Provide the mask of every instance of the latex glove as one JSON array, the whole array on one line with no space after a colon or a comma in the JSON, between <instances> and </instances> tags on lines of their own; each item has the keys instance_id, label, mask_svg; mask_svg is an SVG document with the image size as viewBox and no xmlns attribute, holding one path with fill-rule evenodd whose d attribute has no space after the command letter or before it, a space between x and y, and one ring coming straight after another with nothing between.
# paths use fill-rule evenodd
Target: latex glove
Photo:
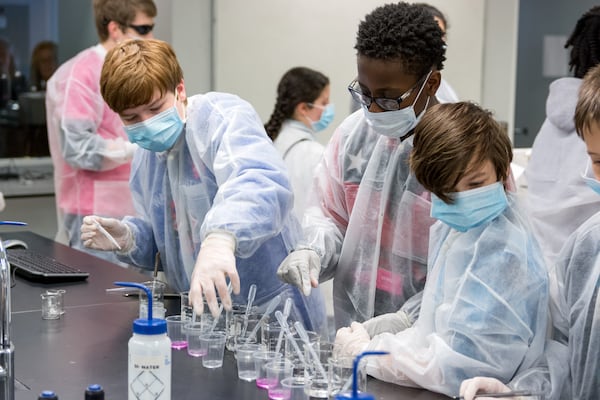
<instances>
[{"instance_id":1,"label":"latex glove","mask_svg":"<svg viewBox=\"0 0 600 400\"><path fill-rule=\"evenodd\" d=\"M465 400L472 400L477 393L502 393L511 391L511 389L500 381L494 378L482 377L476 377L474 378L465 380L461 383L460 390L460 395L464 397ZM476 397L479 399L487 399L484 397Z\"/></svg>"},{"instance_id":2,"label":"latex glove","mask_svg":"<svg viewBox=\"0 0 600 400\"><path fill-rule=\"evenodd\" d=\"M115 218L106 218L95 216L85 216L81 228L81 240L85 247L100 250L117 250L121 252L127 252L133 248L134 240L131 230L128 225ZM111 236L115 239L113 241L98 227L98 223Z\"/></svg>"},{"instance_id":3,"label":"latex glove","mask_svg":"<svg viewBox=\"0 0 600 400\"><path fill-rule=\"evenodd\" d=\"M305 296L309 296L311 291L311 287L318 288L318 280L321 267L320 263L320 259L318 255L314 250L306 249L292 251L282 262L277 270L277 274L280 279L285 282L294 285L300 289Z\"/></svg>"},{"instance_id":4,"label":"latex glove","mask_svg":"<svg viewBox=\"0 0 600 400\"><path fill-rule=\"evenodd\" d=\"M342 357L347 356L354 357L363 352L370 342L370 336L361 323L353 322L350 327L341 328L337 331L334 346L334 354L338 357Z\"/></svg>"},{"instance_id":5,"label":"latex glove","mask_svg":"<svg viewBox=\"0 0 600 400\"><path fill-rule=\"evenodd\" d=\"M383 314L368 320L363 323L363 326L371 338L381 333L387 332L390 333L395 334L404 330L412 326L413 322L409 316L404 311L400 310L398 312Z\"/></svg>"},{"instance_id":6,"label":"latex glove","mask_svg":"<svg viewBox=\"0 0 600 400\"><path fill-rule=\"evenodd\" d=\"M219 296L224 307L227 311L231 309L231 298L227 286L226 277L229 277L234 294L239 294L240 288L240 282L236 267L236 262L234 254L235 250L235 239L231 234L222 232L212 232L203 241L192 273L190 285L190 300L193 306L195 312L199 315L203 313L203 293L212 315L217 316L219 312L219 308L216 293L218 292Z\"/></svg>"}]
</instances>

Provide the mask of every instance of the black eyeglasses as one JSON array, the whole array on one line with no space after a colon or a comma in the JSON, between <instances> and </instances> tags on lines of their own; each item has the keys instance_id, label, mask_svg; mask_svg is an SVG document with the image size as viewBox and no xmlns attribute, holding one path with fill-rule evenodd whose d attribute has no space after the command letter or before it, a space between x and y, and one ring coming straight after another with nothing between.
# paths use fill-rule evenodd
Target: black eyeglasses
<instances>
[{"instance_id":1,"label":"black eyeglasses","mask_svg":"<svg viewBox=\"0 0 600 400\"><path fill-rule=\"evenodd\" d=\"M361 89L357 79L353 80L348 87L349 92L356 101L368 108L374 101L383 111L395 111L400 109L400 104L411 95L412 91L422 83L429 75L429 73L420 79L408 90L399 97L395 98L374 97L364 94Z\"/></svg>"},{"instance_id":2,"label":"black eyeglasses","mask_svg":"<svg viewBox=\"0 0 600 400\"><path fill-rule=\"evenodd\" d=\"M153 29L154 28L154 24L148 25L133 25L131 24L126 26L134 30L140 35L146 35L150 33Z\"/></svg>"}]
</instances>

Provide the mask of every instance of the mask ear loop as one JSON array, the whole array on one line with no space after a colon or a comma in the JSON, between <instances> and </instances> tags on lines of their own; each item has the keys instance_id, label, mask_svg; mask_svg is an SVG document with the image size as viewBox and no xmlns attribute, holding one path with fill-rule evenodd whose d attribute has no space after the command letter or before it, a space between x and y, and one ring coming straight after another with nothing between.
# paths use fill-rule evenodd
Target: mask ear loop
<instances>
[{"instance_id":1,"label":"mask ear loop","mask_svg":"<svg viewBox=\"0 0 600 400\"><path fill-rule=\"evenodd\" d=\"M185 124L187 120L187 108L185 104L181 104L183 105L183 114L184 114L183 118L180 116L179 115L179 111L177 108L178 96L178 92L176 88L175 93L175 95L174 106L176 110L178 115L182 121Z\"/></svg>"}]
</instances>

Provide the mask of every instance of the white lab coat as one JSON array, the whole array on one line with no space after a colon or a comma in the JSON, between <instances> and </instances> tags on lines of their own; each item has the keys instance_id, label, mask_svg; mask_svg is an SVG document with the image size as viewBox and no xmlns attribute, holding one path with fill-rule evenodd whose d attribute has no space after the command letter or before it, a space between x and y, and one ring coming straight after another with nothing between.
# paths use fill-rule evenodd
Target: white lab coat
<instances>
[{"instance_id":1,"label":"white lab coat","mask_svg":"<svg viewBox=\"0 0 600 400\"><path fill-rule=\"evenodd\" d=\"M289 173L294 196L294 212L300 222L302 220L308 200L311 194L315 168L321 159L325 147L315 140L312 130L302 123L292 119L287 119L282 125L279 134L274 141L274 145L283 158Z\"/></svg>"},{"instance_id":2,"label":"white lab coat","mask_svg":"<svg viewBox=\"0 0 600 400\"><path fill-rule=\"evenodd\" d=\"M569 236L583 223L600 209L600 197L587 187L581 178L588 161L587 151L583 140L576 134L574 122L575 107L581 80L577 78L562 78L552 82L546 105L546 119L535 139L525 173L528 186L526 202L533 228L549 266L553 265L559 252Z\"/></svg>"}]
</instances>

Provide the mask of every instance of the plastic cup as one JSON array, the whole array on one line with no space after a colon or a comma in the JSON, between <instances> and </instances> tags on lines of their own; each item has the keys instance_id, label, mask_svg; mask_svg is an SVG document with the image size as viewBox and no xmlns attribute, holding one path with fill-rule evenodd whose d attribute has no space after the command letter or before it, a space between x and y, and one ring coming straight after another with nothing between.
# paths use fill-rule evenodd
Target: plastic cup
<instances>
[{"instance_id":1,"label":"plastic cup","mask_svg":"<svg viewBox=\"0 0 600 400\"><path fill-rule=\"evenodd\" d=\"M233 335L234 345L233 351L236 352L237 347L242 344L249 343L261 343L261 337L260 330L253 335L251 335L254 328L258 323L260 319L260 315L256 314L252 314L248 316L245 332L244 329L244 325L245 323L243 315L234 315L233 331Z\"/></svg>"},{"instance_id":2,"label":"plastic cup","mask_svg":"<svg viewBox=\"0 0 600 400\"><path fill-rule=\"evenodd\" d=\"M333 344L329 342L320 342L316 350L311 343L312 352L306 345L303 346L304 352L304 356L306 361L304 373L305 379L310 380L310 384L307 384L306 391L311 398L329 398L329 375L327 371L328 367L328 361L333 355ZM314 359L316 355L319 359ZM322 368L318 367L319 363Z\"/></svg>"},{"instance_id":3,"label":"plastic cup","mask_svg":"<svg viewBox=\"0 0 600 400\"><path fill-rule=\"evenodd\" d=\"M281 381L283 395L287 395L288 396L283 398L290 400L308 400L309 397L305 390L306 385L310 384L310 382L303 378L299 377L293 377L289 378L286 378Z\"/></svg>"},{"instance_id":4,"label":"plastic cup","mask_svg":"<svg viewBox=\"0 0 600 400\"><path fill-rule=\"evenodd\" d=\"M343 357L334 356L328 360L329 384L329 393L330 397L334 397L339 394L352 391L352 381L354 357L347 356ZM367 381L366 370L364 367L363 363L360 363L357 371L357 387L359 392L365 392Z\"/></svg>"},{"instance_id":5,"label":"plastic cup","mask_svg":"<svg viewBox=\"0 0 600 400\"><path fill-rule=\"evenodd\" d=\"M202 358L202 363L203 367L213 369L222 367L226 337L225 331L209 331L211 332L206 332L200 335L201 346L206 348L207 350L206 354Z\"/></svg>"},{"instance_id":6,"label":"plastic cup","mask_svg":"<svg viewBox=\"0 0 600 400\"><path fill-rule=\"evenodd\" d=\"M254 353L265 348L260 344L244 344L239 346L238 345L236 357L237 359L238 377L239 379L250 382L255 380L257 376L254 359Z\"/></svg>"},{"instance_id":7,"label":"plastic cup","mask_svg":"<svg viewBox=\"0 0 600 400\"><path fill-rule=\"evenodd\" d=\"M272 400L287 400L289 394L287 390L282 386L281 381L292 376L294 366L291 361L283 358L267 363L265 367L268 381L268 397Z\"/></svg>"},{"instance_id":8,"label":"plastic cup","mask_svg":"<svg viewBox=\"0 0 600 400\"><path fill-rule=\"evenodd\" d=\"M189 321L185 319L182 319L181 315L174 315L166 317L168 335L171 340L171 348L178 350L187 348L187 339L184 327Z\"/></svg>"},{"instance_id":9,"label":"plastic cup","mask_svg":"<svg viewBox=\"0 0 600 400\"><path fill-rule=\"evenodd\" d=\"M148 281L141 283L145 286L152 292L153 300L153 308L152 313L154 318L165 319L164 292L166 288L166 283L158 280L154 280L152 281ZM148 319L148 299L144 290L139 290L139 318L144 319Z\"/></svg>"},{"instance_id":10,"label":"plastic cup","mask_svg":"<svg viewBox=\"0 0 600 400\"><path fill-rule=\"evenodd\" d=\"M267 377L266 369L266 365L270 362L275 360L282 359L282 354L274 351L263 350L255 352L253 356L256 374L256 386L263 389L268 389L269 385L269 381Z\"/></svg>"},{"instance_id":11,"label":"plastic cup","mask_svg":"<svg viewBox=\"0 0 600 400\"><path fill-rule=\"evenodd\" d=\"M184 325L184 329L186 334L187 342L187 352L189 356L196 357L200 357L204 356L207 352L207 348L204 343L200 340L202 334L206 332L205 326L200 322L191 322Z\"/></svg>"},{"instance_id":12,"label":"plastic cup","mask_svg":"<svg viewBox=\"0 0 600 400\"><path fill-rule=\"evenodd\" d=\"M60 295L56 293L50 293L46 292L41 294L41 301L42 319L46 320L50 320L59 319L61 315L60 302Z\"/></svg>"}]
</instances>

